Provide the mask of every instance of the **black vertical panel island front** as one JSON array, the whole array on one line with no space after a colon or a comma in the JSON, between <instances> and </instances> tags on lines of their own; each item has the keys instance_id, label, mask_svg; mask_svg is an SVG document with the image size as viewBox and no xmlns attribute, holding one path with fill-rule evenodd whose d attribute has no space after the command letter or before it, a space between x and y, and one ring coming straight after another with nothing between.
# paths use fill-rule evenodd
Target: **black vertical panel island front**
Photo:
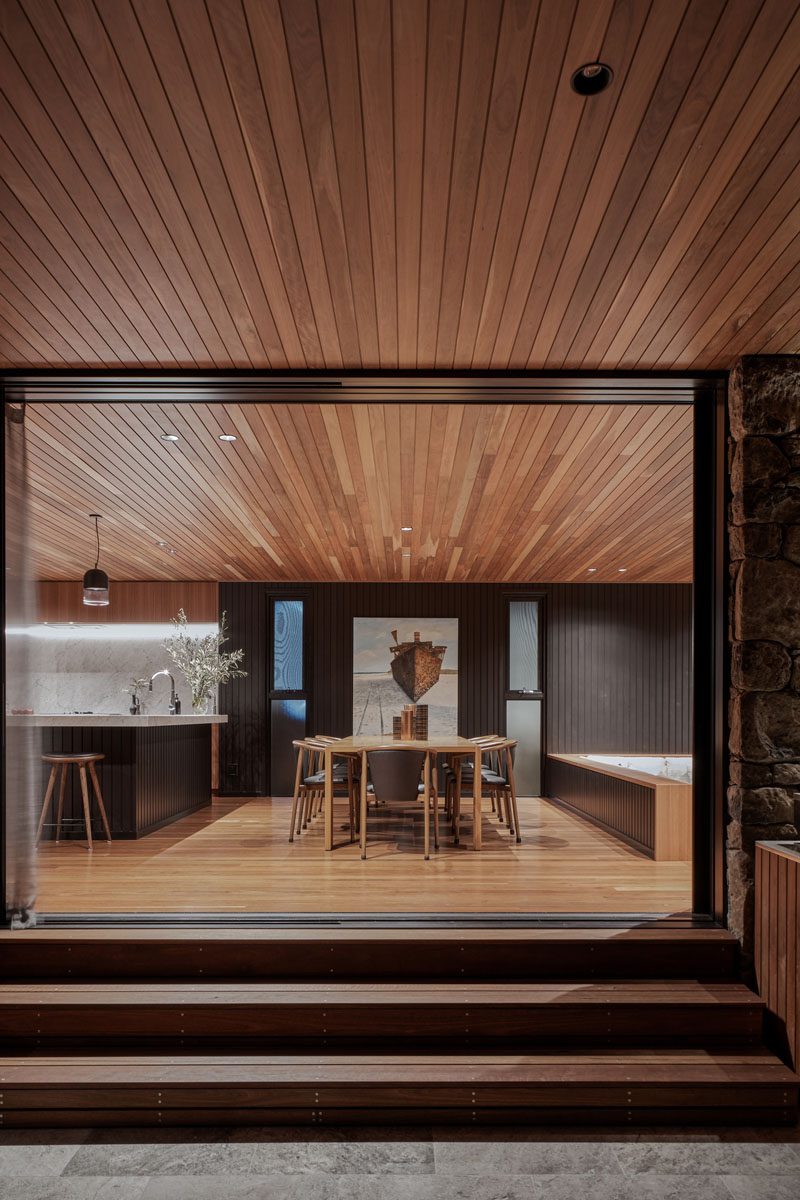
<instances>
[{"instance_id":1,"label":"black vertical panel island front","mask_svg":"<svg viewBox=\"0 0 800 1200\"><path fill-rule=\"evenodd\" d=\"M42 715L14 717L10 720L30 723L39 729L41 754L98 752L105 756L97 769L113 838L139 838L212 802L211 757L211 726L227 722L227 716L163 715L86 715ZM63 837L83 837L82 809L78 771L72 768L65 798ZM41 764L40 795L44 798L50 766ZM53 838L55 819L52 810L42 836Z\"/></svg>"}]
</instances>

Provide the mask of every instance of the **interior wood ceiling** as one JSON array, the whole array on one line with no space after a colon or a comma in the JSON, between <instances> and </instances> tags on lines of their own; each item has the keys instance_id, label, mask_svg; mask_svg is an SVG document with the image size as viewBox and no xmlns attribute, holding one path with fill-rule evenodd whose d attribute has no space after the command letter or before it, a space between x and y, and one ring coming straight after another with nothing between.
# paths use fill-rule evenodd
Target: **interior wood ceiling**
<instances>
[{"instance_id":1,"label":"interior wood ceiling","mask_svg":"<svg viewBox=\"0 0 800 1200\"><path fill-rule=\"evenodd\" d=\"M188 579L302 581L685 581L692 575L692 409L686 405L174 404L29 405L27 413L33 544L39 579L77 579L94 560L94 529L88 513L102 513L102 565L113 579ZM236 442L220 443L221 433L235 433ZM178 442L162 442L162 433L178 434Z\"/></svg>"},{"instance_id":2,"label":"interior wood ceiling","mask_svg":"<svg viewBox=\"0 0 800 1200\"><path fill-rule=\"evenodd\" d=\"M270 0L3 0L0 4L0 366L168 366L301 368L727 368L740 353L800 351L800 8L795 0ZM581 99L568 86L572 71L597 57L612 65L616 78L603 95Z\"/></svg>"}]
</instances>

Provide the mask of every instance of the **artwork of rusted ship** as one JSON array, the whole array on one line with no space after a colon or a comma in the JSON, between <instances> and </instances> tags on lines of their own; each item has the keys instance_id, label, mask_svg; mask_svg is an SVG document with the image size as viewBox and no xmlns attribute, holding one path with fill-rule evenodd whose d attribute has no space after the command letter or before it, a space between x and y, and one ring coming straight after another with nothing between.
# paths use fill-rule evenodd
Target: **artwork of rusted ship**
<instances>
[{"instance_id":1,"label":"artwork of rusted ship","mask_svg":"<svg viewBox=\"0 0 800 1200\"><path fill-rule=\"evenodd\" d=\"M396 682L410 698L415 702L431 688L439 679L443 660L447 647L433 645L432 641L420 641L420 632L415 632L413 642L398 643L397 638L397 631L393 629L392 634L395 644L389 647L393 656L391 664L392 674Z\"/></svg>"}]
</instances>

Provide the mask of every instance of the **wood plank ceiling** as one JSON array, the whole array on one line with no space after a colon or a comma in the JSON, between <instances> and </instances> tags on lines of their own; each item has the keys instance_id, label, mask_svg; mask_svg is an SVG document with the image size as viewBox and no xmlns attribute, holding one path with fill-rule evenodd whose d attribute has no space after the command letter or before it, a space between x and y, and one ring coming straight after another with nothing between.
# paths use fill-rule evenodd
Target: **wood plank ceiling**
<instances>
[{"instance_id":1,"label":"wood plank ceiling","mask_svg":"<svg viewBox=\"0 0 800 1200\"><path fill-rule=\"evenodd\" d=\"M685 581L692 576L692 409L687 405L319 404L77 404L29 404L27 414L33 545L39 579L77 579L94 560L94 531L89 512L102 513L102 564L113 579L488 581ZM235 434L235 442L220 442L220 434Z\"/></svg>"},{"instance_id":2,"label":"wood plank ceiling","mask_svg":"<svg viewBox=\"0 0 800 1200\"><path fill-rule=\"evenodd\" d=\"M283 369L727 368L741 352L800 352L800 10L797 0L203 0L4 0L0 6L0 366L229 366ZM580 98L568 86L573 69L598 57L613 66L614 83L599 97Z\"/></svg>"}]
</instances>

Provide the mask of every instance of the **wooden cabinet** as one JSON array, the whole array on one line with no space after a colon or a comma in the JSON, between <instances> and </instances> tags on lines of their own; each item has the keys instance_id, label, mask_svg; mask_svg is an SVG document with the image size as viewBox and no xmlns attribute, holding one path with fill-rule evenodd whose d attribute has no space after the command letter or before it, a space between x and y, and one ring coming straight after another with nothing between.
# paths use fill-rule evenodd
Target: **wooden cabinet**
<instances>
[{"instance_id":1,"label":"wooden cabinet","mask_svg":"<svg viewBox=\"0 0 800 1200\"><path fill-rule=\"evenodd\" d=\"M40 581L37 586L37 618L39 622L92 624L167 622L183 607L192 622L209 622L218 620L218 584L212 581L115 581L111 579L111 601L108 607L88 607L82 604L82 585L80 581Z\"/></svg>"}]
</instances>

